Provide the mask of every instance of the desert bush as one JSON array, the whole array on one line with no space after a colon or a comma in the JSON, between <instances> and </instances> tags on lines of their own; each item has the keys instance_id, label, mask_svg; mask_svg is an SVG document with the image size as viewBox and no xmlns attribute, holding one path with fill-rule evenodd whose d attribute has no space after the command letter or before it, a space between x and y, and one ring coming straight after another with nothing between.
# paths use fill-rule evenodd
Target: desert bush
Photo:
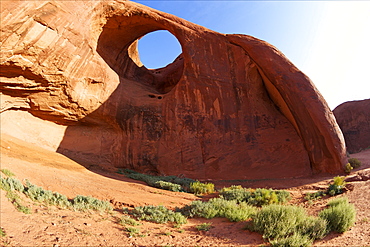
<instances>
[{"instance_id":1,"label":"desert bush","mask_svg":"<svg viewBox=\"0 0 370 247\"><path fill-rule=\"evenodd\" d=\"M329 185L327 192L329 195L333 196L339 194L341 194L343 191L344 185L345 187L346 182L344 181L345 177L337 176L333 178L333 183Z\"/></svg>"},{"instance_id":2,"label":"desert bush","mask_svg":"<svg viewBox=\"0 0 370 247\"><path fill-rule=\"evenodd\" d=\"M309 246L312 244L313 240L309 238L309 237L305 235L301 235L297 233L293 233L292 235L286 237L275 239L270 241L271 246L276 247L304 247Z\"/></svg>"},{"instance_id":3,"label":"desert bush","mask_svg":"<svg viewBox=\"0 0 370 247\"><path fill-rule=\"evenodd\" d=\"M355 169L360 167L362 164L362 162L356 158L349 158L348 161L352 168L353 167Z\"/></svg>"},{"instance_id":4,"label":"desert bush","mask_svg":"<svg viewBox=\"0 0 370 247\"><path fill-rule=\"evenodd\" d=\"M0 188L6 191L12 191L16 190L17 191L22 192L24 191L24 187L22 183L18 179L10 177L4 178L1 177L0 180Z\"/></svg>"},{"instance_id":5,"label":"desert bush","mask_svg":"<svg viewBox=\"0 0 370 247\"><path fill-rule=\"evenodd\" d=\"M126 232L128 232L128 236L130 237L134 237L138 234L140 233L140 229L139 228L131 227L126 227Z\"/></svg>"},{"instance_id":6,"label":"desert bush","mask_svg":"<svg viewBox=\"0 0 370 247\"><path fill-rule=\"evenodd\" d=\"M240 186L230 186L232 187L222 189L220 192L221 197L227 200L235 200L238 202L247 202L247 203L255 206L259 206L280 203L284 203L290 199L290 193L286 191L282 190L276 190L260 188L254 189L243 188Z\"/></svg>"},{"instance_id":7,"label":"desert bush","mask_svg":"<svg viewBox=\"0 0 370 247\"><path fill-rule=\"evenodd\" d=\"M142 224L129 216L125 215L123 216L122 216L119 222L122 225L126 225L137 226Z\"/></svg>"},{"instance_id":8,"label":"desert bush","mask_svg":"<svg viewBox=\"0 0 370 247\"><path fill-rule=\"evenodd\" d=\"M31 184L28 180L26 183L25 191L24 189L26 195L31 199L45 204L48 205L52 205L64 208L67 208L71 206L71 202L69 201L67 197L57 192L53 192L48 190L45 190L41 187Z\"/></svg>"},{"instance_id":9,"label":"desert bush","mask_svg":"<svg viewBox=\"0 0 370 247\"><path fill-rule=\"evenodd\" d=\"M15 174L9 170L7 169L1 169L0 171L5 175L9 177L11 177L15 176Z\"/></svg>"},{"instance_id":10,"label":"desert bush","mask_svg":"<svg viewBox=\"0 0 370 247\"><path fill-rule=\"evenodd\" d=\"M177 188L179 191L183 191L190 192L190 184L194 182L195 182L195 180L187 178L181 178L174 176L155 176L144 174L139 173L128 169L126 169L122 172L129 178L142 181L146 183L150 186L160 188L158 187L157 187L160 181L175 184L181 185L181 189L178 189L178 186ZM174 188L174 186L169 186L168 188ZM162 189L166 189L167 188L162 188Z\"/></svg>"},{"instance_id":11,"label":"desert bush","mask_svg":"<svg viewBox=\"0 0 370 247\"><path fill-rule=\"evenodd\" d=\"M6 233L4 229L0 227L0 237L5 237L6 235Z\"/></svg>"},{"instance_id":12,"label":"desert bush","mask_svg":"<svg viewBox=\"0 0 370 247\"><path fill-rule=\"evenodd\" d=\"M340 198L334 199L328 202L329 207L323 210L319 213L319 217L327 221L328 223L328 230L335 231L339 233L342 233L348 230L352 226L354 225L356 216L356 211L354 205L349 203L347 198L344 197Z\"/></svg>"},{"instance_id":13,"label":"desert bush","mask_svg":"<svg viewBox=\"0 0 370 247\"><path fill-rule=\"evenodd\" d=\"M161 181L157 181L154 183L154 187L175 192L179 192L183 190L182 189L181 185L172 183L170 182Z\"/></svg>"},{"instance_id":14,"label":"desert bush","mask_svg":"<svg viewBox=\"0 0 370 247\"><path fill-rule=\"evenodd\" d=\"M263 207L256 215L252 217L253 227L252 225L251 230L261 233L265 239L269 240L272 245L277 246L296 246L292 243L301 243L297 246L304 246L309 245L316 239L323 238L327 233L327 226L325 220L307 215L303 208L295 206L273 205L268 205Z\"/></svg>"},{"instance_id":15,"label":"desert bush","mask_svg":"<svg viewBox=\"0 0 370 247\"><path fill-rule=\"evenodd\" d=\"M349 174L353 169L353 168L350 163L347 163L344 168L345 168L345 172Z\"/></svg>"},{"instance_id":16,"label":"desert bush","mask_svg":"<svg viewBox=\"0 0 370 247\"><path fill-rule=\"evenodd\" d=\"M198 181L197 181L190 184L190 192L194 193L196 195L201 195L214 193L214 184L212 183L202 183Z\"/></svg>"},{"instance_id":17,"label":"desert bush","mask_svg":"<svg viewBox=\"0 0 370 247\"><path fill-rule=\"evenodd\" d=\"M144 220L153 222L158 223L163 223L172 222L178 224L183 224L187 223L187 221L186 217L181 214L181 213L170 210L163 206L153 206L149 205L149 206L136 207L132 210L129 213L141 220Z\"/></svg>"},{"instance_id":18,"label":"desert bush","mask_svg":"<svg viewBox=\"0 0 370 247\"><path fill-rule=\"evenodd\" d=\"M203 223L198 225L197 224L196 229L199 231L209 231L212 227L212 223Z\"/></svg>"},{"instance_id":19,"label":"desert bush","mask_svg":"<svg viewBox=\"0 0 370 247\"><path fill-rule=\"evenodd\" d=\"M9 200L15 207L17 210L26 214L31 214L31 209L29 207L22 205L22 201L18 194L13 190L11 190L7 192L6 196Z\"/></svg>"},{"instance_id":20,"label":"desert bush","mask_svg":"<svg viewBox=\"0 0 370 247\"><path fill-rule=\"evenodd\" d=\"M89 196L87 196L77 195L72 201L72 207L75 209L84 211L85 210L89 210L89 209L101 211L110 211L113 209L111 205L108 201L103 201L93 197Z\"/></svg>"},{"instance_id":21,"label":"desert bush","mask_svg":"<svg viewBox=\"0 0 370 247\"><path fill-rule=\"evenodd\" d=\"M306 193L304 198L308 201L312 200L316 200L322 198L324 196L326 196L326 191L321 190L313 193Z\"/></svg>"},{"instance_id":22,"label":"desert bush","mask_svg":"<svg viewBox=\"0 0 370 247\"><path fill-rule=\"evenodd\" d=\"M216 217L223 217L227 218L231 221L243 221L249 218L256 212L256 208L244 202L239 203L235 200L231 201L232 200L226 200L222 198L213 198L206 202L198 201L194 201L188 206L183 208L183 213L190 217L200 217L210 219Z\"/></svg>"}]
</instances>

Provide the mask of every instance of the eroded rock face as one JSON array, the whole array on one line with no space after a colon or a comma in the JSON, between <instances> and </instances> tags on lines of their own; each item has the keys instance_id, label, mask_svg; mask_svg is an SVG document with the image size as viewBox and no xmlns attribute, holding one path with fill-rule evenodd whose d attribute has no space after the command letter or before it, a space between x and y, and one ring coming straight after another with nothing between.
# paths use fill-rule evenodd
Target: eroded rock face
<instances>
[{"instance_id":1,"label":"eroded rock face","mask_svg":"<svg viewBox=\"0 0 370 247\"><path fill-rule=\"evenodd\" d=\"M370 147L370 99L364 99L366 100L352 101L343 103L335 108L333 112L340 127L343 133L345 140L348 152L355 153Z\"/></svg>"},{"instance_id":2,"label":"eroded rock face","mask_svg":"<svg viewBox=\"0 0 370 247\"><path fill-rule=\"evenodd\" d=\"M8 1L1 4L1 28L2 32L1 67L2 112L16 114L15 110L28 111L35 117L56 123L66 129L57 151L80 162L102 166L131 168L143 172L171 175L181 175L201 179L256 179L304 176L320 173L341 173L346 162L344 142L340 131L332 114L325 101L310 80L270 44L250 36L220 34L171 15L132 2L116 1L71 1L38 1L16 2ZM181 44L183 53L171 64L158 70L148 70L141 64L137 50L137 40L144 35L155 30L167 30L175 36Z\"/></svg>"}]
</instances>

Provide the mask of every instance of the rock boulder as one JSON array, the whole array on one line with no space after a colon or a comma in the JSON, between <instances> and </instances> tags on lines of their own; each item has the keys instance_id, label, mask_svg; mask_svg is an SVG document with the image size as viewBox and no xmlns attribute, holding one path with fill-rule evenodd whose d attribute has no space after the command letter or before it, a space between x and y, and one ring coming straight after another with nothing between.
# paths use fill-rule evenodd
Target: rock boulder
<instances>
[{"instance_id":1,"label":"rock boulder","mask_svg":"<svg viewBox=\"0 0 370 247\"><path fill-rule=\"evenodd\" d=\"M364 99L366 100L352 101L343 103L335 108L333 112L342 131L344 136L348 152L355 153L370 147L370 99Z\"/></svg>"}]
</instances>

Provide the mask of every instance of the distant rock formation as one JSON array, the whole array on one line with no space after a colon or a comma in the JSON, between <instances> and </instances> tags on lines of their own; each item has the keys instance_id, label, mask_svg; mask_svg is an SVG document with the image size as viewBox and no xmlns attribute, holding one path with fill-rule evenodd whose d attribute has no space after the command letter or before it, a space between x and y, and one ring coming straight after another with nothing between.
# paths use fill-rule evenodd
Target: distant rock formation
<instances>
[{"instance_id":1,"label":"distant rock formation","mask_svg":"<svg viewBox=\"0 0 370 247\"><path fill-rule=\"evenodd\" d=\"M335 108L333 112L340 127L343 133L345 140L348 152L355 153L370 147L370 99L364 99L366 100L352 101L343 103Z\"/></svg>"},{"instance_id":2,"label":"distant rock formation","mask_svg":"<svg viewBox=\"0 0 370 247\"><path fill-rule=\"evenodd\" d=\"M127 168L148 173L184 176L201 179L261 179L306 176L321 173L341 173L346 160L343 137L327 104L308 77L300 71L279 51L268 43L246 35L229 35L221 34L170 15L133 2L119 1L6 1L1 3L1 64L2 120L7 128L1 130L39 146L54 148L59 152L84 164L93 164L104 167ZM171 64L164 68L153 70L145 68L140 61L137 49L137 39L155 30L167 30L177 38L182 47L182 54Z\"/></svg>"}]
</instances>

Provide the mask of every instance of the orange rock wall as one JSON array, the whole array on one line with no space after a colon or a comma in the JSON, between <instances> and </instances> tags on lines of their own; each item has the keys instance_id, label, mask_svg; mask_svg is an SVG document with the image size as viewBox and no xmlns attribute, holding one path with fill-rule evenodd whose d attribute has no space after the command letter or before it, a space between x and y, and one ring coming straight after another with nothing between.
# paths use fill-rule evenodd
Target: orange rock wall
<instances>
[{"instance_id":1,"label":"orange rock wall","mask_svg":"<svg viewBox=\"0 0 370 247\"><path fill-rule=\"evenodd\" d=\"M184 176L201 179L259 179L304 176L319 173L341 173L346 162L343 137L327 104L310 80L292 64L275 48L267 43L249 36L220 34L171 15L132 2L118 1L65 2L61 1L38 1L16 2L9 1L1 4L1 28L2 32L1 69L2 112L19 110L28 111L34 116L66 127L62 141L58 145L57 151L84 164L93 164L105 167L129 168L148 173ZM183 52L172 64L158 70L148 70L141 64L137 50L137 40L145 34L160 29L168 30L179 40Z\"/></svg>"}]
</instances>

